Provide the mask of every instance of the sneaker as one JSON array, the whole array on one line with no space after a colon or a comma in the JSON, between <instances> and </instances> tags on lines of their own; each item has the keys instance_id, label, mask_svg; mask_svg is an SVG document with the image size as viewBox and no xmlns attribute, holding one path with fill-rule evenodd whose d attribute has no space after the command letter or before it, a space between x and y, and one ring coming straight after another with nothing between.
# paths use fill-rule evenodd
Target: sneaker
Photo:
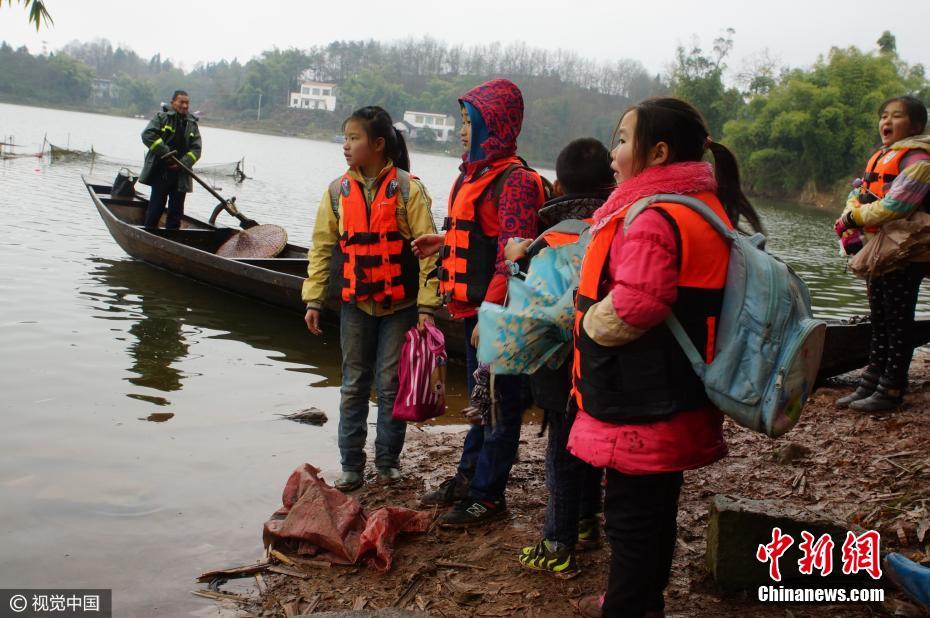
<instances>
[{"instance_id":1,"label":"sneaker","mask_svg":"<svg viewBox=\"0 0 930 618\"><path fill-rule=\"evenodd\" d=\"M467 498L456 503L453 508L439 517L438 522L439 527L464 527L481 524L499 519L506 515L506 505L504 499L492 501Z\"/></svg>"},{"instance_id":2,"label":"sneaker","mask_svg":"<svg viewBox=\"0 0 930 618\"><path fill-rule=\"evenodd\" d=\"M595 549L601 546L600 531L600 523L597 517L581 518L578 523L578 534L576 547L577 551L583 551Z\"/></svg>"},{"instance_id":3,"label":"sneaker","mask_svg":"<svg viewBox=\"0 0 930 618\"><path fill-rule=\"evenodd\" d=\"M401 480L402 476L398 468L391 466L377 467L377 476L379 481L388 484L393 484Z\"/></svg>"},{"instance_id":4,"label":"sneaker","mask_svg":"<svg viewBox=\"0 0 930 618\"><path fill-rule=\"evenodd\" d=\"M523 566L531 569L550 572L559 578L570 579L580 574L575 558L575 552L564 543L554 542L544 539L534 546L524 547L518 559Z\"/></svg>"},{"instance_id":5,"label":"sneaker","mask_svg":"<svg viewBox=\"0 0 930 618\"><path fill-rule=\"evenodd\" d=\"M872 373L867 370L863 372L859 379L857 387L852 393L836 400L835 405L839 408L846 408L852 403L869 397L875 392L878 387L880 378L879 374Z\"/></svg>"},{"instance_id":6,"label":"sneaker","mask_svg":"<svg viewBox=\"0 0 930 618\"><path fill-rule=\"evenodd\" d=\"M903 389L899 389L887 388L879 385L878 389L868 397L853 402L848 405L850 409L860 412L882 412L896 410L903 404Z\"/></svg>"},{"instance_id":7,"label":"sneaker","mask_svg":"<svg viewBox=\"0 0 930 618\"><path fill-rule=\"evenodd\" d=\"M851 394L839 398L835 401L835 405L839 408L845 408L850 406L854 402L867 398L872 395L875 391L874 387L872 388L859 385Z\"/></svg>"},{"instance_id":8,"label":"sneaker","mask_svg":"<svg viewBox=\"0 0 930 618\"><path fill-rule=\"evenodd\" d=\"M442 482L437 489L423 497L420 502L420 506L450 506L468 497L469 480L458 474Z\"/></svg>"},{"instance_id":9,"label":"sneaker","mask_svg":"<svg viewBox=\"0 0 930 618\"><path fill-rule=\"evenodd\" d=\"M343 471L341 476L335 481L334 486L337 489L343 492L349 492L359 488L365 483L361 473L357 471Z\"/></svg>"}]
</instances>

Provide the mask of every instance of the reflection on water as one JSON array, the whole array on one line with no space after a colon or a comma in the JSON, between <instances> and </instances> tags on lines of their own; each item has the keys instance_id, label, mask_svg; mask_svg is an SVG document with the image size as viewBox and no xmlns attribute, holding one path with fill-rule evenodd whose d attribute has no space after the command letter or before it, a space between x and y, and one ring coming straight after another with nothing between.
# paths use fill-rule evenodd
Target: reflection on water
<instances>
[{"instance_id":1,"label":"reflection on water","mask_svg":"<svg viewBox=\"0 0 930 618\"><path fill-rule=\"evenodd\" d=\"M163 392L180 391L185 376L177 367L178 362L189 356L188 338L193 337L193 346L202 338L233 340L270 353L267 358L271 361L287 363L282 370L309 373L316 379L308 384L314 388L337 387L341 384L341 357L338 351L338 333L328 328L319 338L309 337L299 314L223 291L131 259L91 258L90 278L101 285L80 293L95 302L95 317L99 319L133 321L127 333L134 335L127 348L133 362L130 370L137 375L126 379L131 383ZM452 376L449 389L450 409L456 410L465 406L464 381ZM129 397L167 406L170 401L158 395L127 393Z\"/></svg>"},{"instance_id":2,"label":"reflection on water","mask_svg":"<svg viewBox=\"0 0 930 618\"><path fill-rule=\"evenodd\" d=\"M115 320L133 320L128 332L136 337L127 348L134 361L131 370L141 377L128 378L131 383L163 391L181 390L182 373L171 365L189 354L185 328L195 331L197 338L223 339L243 342L256 349L272 352L268 359L298 366L285 367L290 371L303 371L324 378L313 382L313 387L340 385L341 368L338 359L332 354L313 355L307 348L311 341L298 314L238 296L165 271L132 259L115 260L91 257L90 277L101 285L90 296L97 304L96 318ZM324 346L338 345L338 339L330 332L325 332L319 341ZM101 287L108 292L101 295Z\"/></svg>"},{"instance_id":3,"label":"reflection on water","mask_svg":"<svg viewBox=\"0 0 930 618\"><path fill-rule=\"evenodd\" d=\"M149 403L160 406L168 406L170 403L167 399L163 397L147 395L136 393L126 393L128 398Z\"/></svg>"},{"instance_id":4,"label":"reflection on water","mask_svg":"<svg viewBox=\"0 0 930 618\"><path fill-rule=\"evenodd\" d=\"M178 319L171 317L159 317L156 302L144 299L140 304L141 318L128 330L137 340L129 348L129 352L135 361L131 370L139 375L127 380L137 385L169 392L181 389L181 373L171 365L187 354L188 348Z\"/></svg>"},{"instance_id":5,"label":"reflection on water","mask_svg":"<svg viewBox=\"0 0 930 618\"><path fill-rule=\"evenodd\" d=\"M153 413L148 416L138 420L144 420L146 421L159 423L168 421L175 416L174 413Z\"/></svg>"}]
</instances>

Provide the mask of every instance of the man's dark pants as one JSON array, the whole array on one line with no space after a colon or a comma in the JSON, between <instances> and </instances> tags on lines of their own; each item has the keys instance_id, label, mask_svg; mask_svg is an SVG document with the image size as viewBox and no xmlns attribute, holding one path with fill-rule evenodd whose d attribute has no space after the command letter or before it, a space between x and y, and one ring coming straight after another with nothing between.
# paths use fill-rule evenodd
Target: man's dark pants
<instances>
[{"instance_id":1,"label":"man's dark pants","mask_svg":"<svg viewBox=\"0 0 930 618\"><path fill-rule=\"evenodd\" d=\"M166 229L179 229L183 213L186 196L186 192L177 190L177 174L166 172L152 183L149 205L146 210L144 224L145 228L157 228L161 217L164 212L167 203Z\"/></svg>"}]
</instances>

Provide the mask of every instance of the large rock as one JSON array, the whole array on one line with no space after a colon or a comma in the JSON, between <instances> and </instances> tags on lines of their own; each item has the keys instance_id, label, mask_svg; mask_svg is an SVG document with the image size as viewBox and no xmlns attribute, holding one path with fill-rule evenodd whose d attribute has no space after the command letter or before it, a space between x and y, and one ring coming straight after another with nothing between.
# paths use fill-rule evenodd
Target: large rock
<instances>
[{"instance_id":1,"label":"large rock","mask_svg":"<svg viewBox=\"0 0 930 618\"><path fill-rule=\"evenodd\" d=\"M821 514L773 500L754 500L736 496L716 495L712 501L708 520L706 564L715 581L723 588L733 590L755 588L765 585L802 585L810 587L822 587L828 582L833 586L855 585L860 586L872 582L868 587L880 587L879 582L874 581L865 573L849 576L842 575L842 548L848 530L841 524L827 518ZM822 577L816 567L812 575L803 575L799 572L798 561L803 554L799 547L802 540L801 531L811 532L817 540L824 533L830 534L833 541L833 574L828 578ZM774 583L769 574L769 562L760 562L756 556L758 547L772 542L772 531L776 526L795 540L778 561L783 581Z\"/></svg>"}]
</instances>

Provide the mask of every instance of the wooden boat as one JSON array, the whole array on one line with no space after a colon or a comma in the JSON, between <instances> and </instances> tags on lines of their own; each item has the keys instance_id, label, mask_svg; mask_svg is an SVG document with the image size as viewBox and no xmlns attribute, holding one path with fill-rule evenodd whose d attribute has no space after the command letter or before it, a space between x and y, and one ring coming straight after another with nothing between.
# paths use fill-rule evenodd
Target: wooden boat
<instances>
[{"instance_id":1,"label":"wooden boat","mask_svg":"<svg viewBox=\"0 0 930 618\"><path fill-rule=\"evenodd\" d=\"M147 198L137 193L133 199L110 197L111 183L82 177L97 210L114 239L129 255L165 269L234 292L288 309L304 312L300 294L307 267L307 248L290 244L275 258L226 258L215 255L217 248L236 232L235 228L218 226L184 215L180 230L149 230L142 227ZM828 320L824 353L817 382L863 367L867 362L871 326L868 319ZM448 314L442 313L436 319L445 333L450 352L462 355L464 336L461 324L450 319ZM917 320L913 334L914 347L930 343L930 320ZM327 303L332 318L340 303L333 287Z\"/></svg>"},{"instance_id":2,"label":"wooden boat","mask_svg":"<svg viewBox=\"0 0 930 618\"><path fill-rule=\"evenodd\" d=\"M307 270L307 248L288 243L276 258L227 258L214 255L219 246L237 232L235 228L218 226L184 215L179 230L147 229L142 227L148 200L137 192L133 199L115 198L110 195L112 183L82 177L96 208L112 236L127 254L159 267L247 296L289 309L303 312L306 306L301 299L301 289ZM451 320L446 313L437 316L452 351L462 353L464 337L461 325ZM341 302L332 287L327 305L332 318Z\"/></svg>"}]
</instances>

